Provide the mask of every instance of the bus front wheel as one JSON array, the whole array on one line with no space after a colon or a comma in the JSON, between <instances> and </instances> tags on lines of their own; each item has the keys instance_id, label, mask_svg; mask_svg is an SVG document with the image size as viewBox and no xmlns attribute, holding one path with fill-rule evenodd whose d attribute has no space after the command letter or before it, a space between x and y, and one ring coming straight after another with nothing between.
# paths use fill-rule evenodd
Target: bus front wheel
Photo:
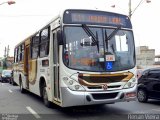
<instances>
[{"instance_id":1,"label":"bus front wheel","mask_svg":"<svg viewBox=\"0 0 160 120\"><path fill-rule=\"evenodd\" d=\"M20 89L21 93L25 93L25 89L23 88L23 84L21 80L20 82Z\"/></svg>"},{"instance_id":2,"label":"bus front wheel","mask_svg":"<svg viewBox=\"0 0 160 120\"><path fill-rule=\"evenodd\" d=\"M48 96L46 88L46 85L44 85L43 90L43 101L45 106L49 108L51 107L51 103L52 102L48 101Z\"/></svg>"}]
</instances>

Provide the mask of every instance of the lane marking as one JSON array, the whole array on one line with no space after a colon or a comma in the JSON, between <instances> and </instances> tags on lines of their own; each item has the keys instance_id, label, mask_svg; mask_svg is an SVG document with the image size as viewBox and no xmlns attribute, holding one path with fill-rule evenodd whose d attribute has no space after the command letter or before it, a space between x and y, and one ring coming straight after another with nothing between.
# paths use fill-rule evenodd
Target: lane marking
<instances>
[{"instance_id":1,"label":"lane marking","mask_svg":"<svg viewBox=\"0 0 160 120\"><path fill-rule=\"evenodd\" d=\"M38 118L36 119L41 118L30 106L25 107L27 108L29 112L35 116L35 118Z\"/></svg>"},{"instance_id":2,"label":"lane marking","mask_svg":"<svg viewBox=\"0 0 160 120\"><path fill-rule=\"evenodd\" d=\"M158 111L159 113L160 109L160 108L153 108L155 109L144 110L133 112L130 114L135 114L139 113L142 114L154 111Z\"/></svg>"},{"instance_id":3,"label":"lane marking","mask_svg":"<svg viewBox=\"0 0 160 120\"><path fill-rule=\"evenodd\" d=\"M13 91L9 89L10 90L8 90L11 94Z\"/></svg>"},{"instance_id":4,"label":"lane marking","mask_svg":"<svg viewBox=\"0 0 160 120\"><path fill-rule=\"evenodd\" d=\"M158 108L156 109L151 109L154 111L160 111L160 109Z\"/></svg>"}]
</instances>

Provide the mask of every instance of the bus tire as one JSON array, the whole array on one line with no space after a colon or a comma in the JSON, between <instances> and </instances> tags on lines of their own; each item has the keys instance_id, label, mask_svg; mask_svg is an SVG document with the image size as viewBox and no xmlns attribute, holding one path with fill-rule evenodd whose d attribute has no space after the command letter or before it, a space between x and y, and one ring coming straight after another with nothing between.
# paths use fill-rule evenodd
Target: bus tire
<instances>
[{"instance_id":1,"label":"bus tire","mask_svg":"<svg viewBox=\"0 0 160 120\"><path fill-rule=\"evenodd\" d=\"M14 80L15 79L11 78L11 83L14 87Z\"/></svg>"},{"instance_id":2,"label":"bus tire","mask_svg":"<svg viewBox=\"0 0 160 120\"><path fill-rule=\"evenodd\" d=\"M42 92L43 96L42 94L44 105L49 108L51 107L51 103L52 102L48 101L48 97L46 89L46 85L44 85L43 88L43 94Z\"/></svg>"},{"instance_id":3,"label":"bus tire","mask_svg":"<svg viewBox=\"0 0 160 120\"><path fill-rule=\"evenodd\" d=\"M23 84L21 80L20 82L20 89L21 93L25 93L25 89L23 88Z\"/></svg>"},{"instance_id":4,"label":"bus tire","mask_svg":"<svg viewBox=\"0 0 160 120\"><path fill-rule=\"evenodd\" d=\"M12 83L10 83L14 86L17 86L17 84L14 80L14 78L12 78Z\"/></svg>"}]
</instances>

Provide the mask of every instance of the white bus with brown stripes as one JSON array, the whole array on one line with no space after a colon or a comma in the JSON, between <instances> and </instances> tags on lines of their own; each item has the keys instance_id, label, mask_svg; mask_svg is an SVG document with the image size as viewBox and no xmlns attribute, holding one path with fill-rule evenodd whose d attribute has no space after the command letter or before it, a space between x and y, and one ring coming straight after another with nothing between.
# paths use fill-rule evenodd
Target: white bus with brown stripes
<instances>
[{"instance_id":1,"label":"white bus with brown stripes","mask_svg":"<svg viewBox=\"0 0 160 120\"><path fill-rule=\"evenodd\" d=\"M133 36L132 25L128 16L121 14L103 11L95 10L73 9L66 9L42 28L15 46L14 55L14 68L13 72L14 80L20 87L21 92L29 91L39 96L43 99L45 105L49 107L53 103L63 107L100 104L106 104L118 102L133 101L136 99L136 90L137 86L136 71L135 64L136 66L135 49L134 38Z\"/></svg>"}]
</instances>

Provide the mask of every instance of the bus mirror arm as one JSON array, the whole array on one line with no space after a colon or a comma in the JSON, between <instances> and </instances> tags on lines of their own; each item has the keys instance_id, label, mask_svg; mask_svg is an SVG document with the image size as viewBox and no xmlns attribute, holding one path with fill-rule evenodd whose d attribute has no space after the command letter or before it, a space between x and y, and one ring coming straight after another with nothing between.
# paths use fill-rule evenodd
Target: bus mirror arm
<instances>
[{"instance_id":1,"label":"bus mirror arm","mask_svg":"<svg viewBox=\"0 0 160 120\"><path fill-rule=\"evenodd\" d=\"M62 32L63 31L59 30L57 32L57 37L58 43L59 45L63 45L63 41Z\"/></svg>"}]
</instances>

